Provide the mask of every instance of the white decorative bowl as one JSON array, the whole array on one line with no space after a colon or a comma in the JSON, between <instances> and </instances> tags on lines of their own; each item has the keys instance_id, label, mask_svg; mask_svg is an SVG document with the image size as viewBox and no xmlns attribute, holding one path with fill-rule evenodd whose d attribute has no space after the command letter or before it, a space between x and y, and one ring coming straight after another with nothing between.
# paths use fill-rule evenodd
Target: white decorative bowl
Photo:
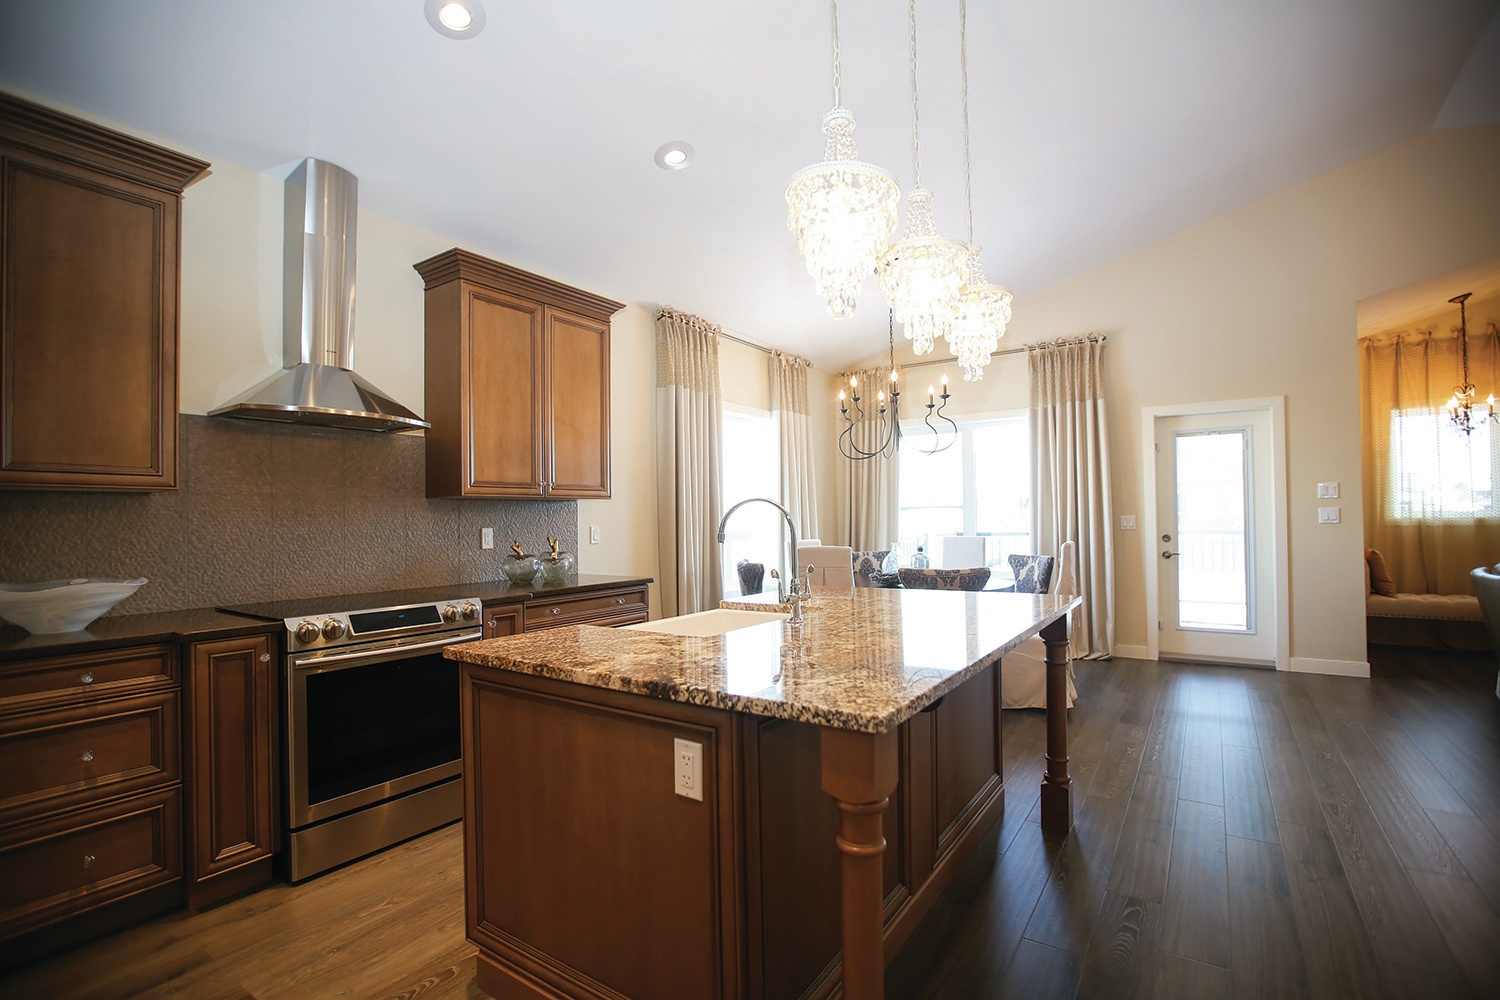
<instances>
[{"instance_id":1,"label":"white decorative bowl","mask_svg":"<svg viewBox=\"0 0 1500 1000\"><path fill-rule=\"evenodd\" d=\"M147 583L145 577L127 580L77 578L70 580L56 580L26 584L0 584L0 617L35 634L50 634L81 630Z\"/></svg>"}]
</instances>

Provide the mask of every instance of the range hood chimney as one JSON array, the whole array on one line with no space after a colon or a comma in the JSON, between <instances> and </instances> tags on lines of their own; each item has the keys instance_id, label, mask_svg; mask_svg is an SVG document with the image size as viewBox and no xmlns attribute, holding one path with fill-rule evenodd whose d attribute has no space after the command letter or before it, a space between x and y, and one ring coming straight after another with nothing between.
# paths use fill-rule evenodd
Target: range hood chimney
<instances>
[{"instance_id":1,"label":"range hood chimney","mask_svg":"<svg viewBox=\"0 0 1500 1000\"><path fill-rule=\"evenodd\" d=\"M374 431L399 431L427 428L431 425L353 372L353 332L358 178L334 164L308 158L285 180L284 260L284 370L209 412L217 416Z\"/></svg>"}]
</instances>

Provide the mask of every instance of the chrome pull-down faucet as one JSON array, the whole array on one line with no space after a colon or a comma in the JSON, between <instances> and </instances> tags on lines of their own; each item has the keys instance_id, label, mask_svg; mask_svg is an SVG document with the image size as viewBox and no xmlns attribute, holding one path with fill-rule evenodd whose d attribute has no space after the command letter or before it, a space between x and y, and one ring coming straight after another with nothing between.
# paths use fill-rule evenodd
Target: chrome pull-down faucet
<instances>
[{"instance_id":1,"label":"chrome pull-down faucet","mask_svg":"<svg viewBox=\"0 0 1500 1000\"><path fill-rule=\"evenodd\" d=\"M768 504L781 513L786 524L790 544L785 563L792 577L789 585L774 568L770 574L777 580L779 604L792 603L792 614L788 620L793 623L803 622L801 603L804 591L797 566L798 561L799 533L793 517L785 507L774 501L764 498L750 498L734 504L722 517L718 527L717 540L722 545L726 538L725 527L731 515L745 504L756 502Z\"/></svg>"}]
</instances>

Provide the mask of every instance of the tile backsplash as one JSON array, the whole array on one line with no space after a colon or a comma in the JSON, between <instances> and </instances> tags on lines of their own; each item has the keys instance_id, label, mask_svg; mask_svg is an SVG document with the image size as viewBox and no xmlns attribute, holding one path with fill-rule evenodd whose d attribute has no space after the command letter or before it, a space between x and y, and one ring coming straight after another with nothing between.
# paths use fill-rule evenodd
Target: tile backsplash
<instances>
[{"instance_id":1,"label":"tile backsplash","mask_svg":"<svg viewBox=\"0 0 1500 1000\"><path fill-rule=\"evenodd\" d=\"M420 436L332 430L184 415L179 418L179 490L138 494L0 490L0 582L24 582L84 576L149 578L149 583L110 613L119 614L493 580L512 539L531 552L546 549L546 537L560 538L564 549L577 552L576 500L427 499L424 495L425 439ZM494 528L496 549L482 551L478 541L483 527Z\"/></svg>"}]
</instances>

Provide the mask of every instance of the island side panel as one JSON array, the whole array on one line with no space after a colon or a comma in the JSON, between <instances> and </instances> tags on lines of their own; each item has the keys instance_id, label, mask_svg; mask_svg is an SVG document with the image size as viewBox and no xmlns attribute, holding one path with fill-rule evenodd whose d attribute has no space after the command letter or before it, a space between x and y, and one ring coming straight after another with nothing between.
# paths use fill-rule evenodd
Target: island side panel
<instances>
[{"instance_id":1,"label":"island side panel","mask_svg":"<svg viewBox=\"0 0 1500 1000\"><path fill-rule=\"evenodd\" d=\"M738 779L734 762L732 717L725 713L467 665L463 691L467 929L479 949L478 985L493 997L741 997L737 823ZM674 739L702 744L702 802L674 792Z\"/></svg>"}]
</instances>

